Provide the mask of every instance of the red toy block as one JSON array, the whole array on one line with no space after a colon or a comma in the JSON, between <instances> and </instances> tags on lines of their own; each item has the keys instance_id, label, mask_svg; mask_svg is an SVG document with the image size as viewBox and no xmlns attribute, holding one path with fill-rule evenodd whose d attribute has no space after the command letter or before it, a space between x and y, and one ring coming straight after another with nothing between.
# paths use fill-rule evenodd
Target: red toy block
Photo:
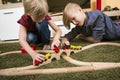
<instances>
[{"instance_id":1,"label":"red toy block","mask_svg":"<svg viewBox=\"0 0 120 80\"><path fill-rule=\"evenodd\" d=\"M64 50L70 49L70 45L66 45L66 43L63 47L63 51Z\"/></svg>"},{"instance_id":2,"label":"red toy block","mask_svg":"<svg viewBox=\"0 0 120 80\"><path fill-rule=\"evenodd\" d=\"M21 53L26 54L27 54L26 50L22 47L21 49Z\"/></svg>"},{"instance_id":3,"label":"red toy block","mask_svg":"<svg viewBox=\"0 0 120 80\"><path fill-rule=\"evenodd\" d=\"M57 53L60 51L59 48L55 45L54 44L54 49L53 50Z\"/></svg>"},{"instance_id":4,"label":"red toy block","mask_svg":"<svg viewBox=\"0 0 120 80\"><path fill-rule=\"evenodd\" d=\"M30 47L34 50L38 49L35 47L37 46L32 45Z\"/></svg>"},{"instance_id":5,"label":"red toy block","mask_svg":"<svg viewBox=\"0 0 120 80\"><path fill-rule=\"evenodd\" d=\"M21 53L26 54L27 54L27 52L22 46L21 51ZM30 47L34 50L38 49L35 47L37 46L32 45Z\"/></svg>"},{"instance_id":6,"label":"red toy block","mask_svg":"<svg viewBox=\"0 0 120 80\"><path fill-rule=\"evenodd\" d=\"M42 63L43 63L43 61L41 62L37 60L35 60L35 64L34 62L35 66L37 66Z\"/></svg>"}]
</instances>

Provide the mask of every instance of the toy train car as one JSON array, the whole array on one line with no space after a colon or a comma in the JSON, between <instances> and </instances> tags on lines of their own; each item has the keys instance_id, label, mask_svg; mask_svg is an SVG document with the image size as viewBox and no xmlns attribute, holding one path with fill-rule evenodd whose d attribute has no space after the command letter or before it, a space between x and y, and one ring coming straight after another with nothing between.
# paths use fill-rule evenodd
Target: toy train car
<instances>
[{"instance_id":1,"label":"toy train car","mask_svg":"<svg viewBox=\"0 0 120 80\"><path fill-rule=\"evenodd\" d=\"M59 46L58 48L55 44L54 47L54 49L53 50L57 53L61 52L60 51Z\"/></svg>"},{"instance_id":2,"label":"toy train car","mask_svg":"<svg viewBox=\"0 0 120 80\"><path fill-rule=\"evenodd\" d=\"M51 58L51 53L47 53L45 56L45 61Z\"/></svg>"},{"instance_id":3,"label":"toy train car","mask_svg":"<svg viewBox=\"0 0 120 80\"><path fill-rule=\"evenodd\" d=\"M70 45L67 45L63 46L64 51L65 50L68 49L78 50L82 49L82 46L78 46Z\"/></svg>"},{"instance_id":4,"label":"toy train car","mask_svg":"<svg viewBox=\"0 0 120 80\"><path fill-rule=\"evenodd\" d=\"M78 50L82 49L82 46L78 46L70 45L70 49Z\"/></svg>"},{"instance_id":5,"label":"toy train car","mask_svg":"<svg viewBox=\"0 0 120 80\"><path fill-rule=\"evenodd\" d=\"M45 53L45 60L41 62L37 60L35 60L35 65L38 66L38 65L44 63L42 62L46 61L51 58L51 53L47 53L46 55Z\"/></svg>"}]
</instances>

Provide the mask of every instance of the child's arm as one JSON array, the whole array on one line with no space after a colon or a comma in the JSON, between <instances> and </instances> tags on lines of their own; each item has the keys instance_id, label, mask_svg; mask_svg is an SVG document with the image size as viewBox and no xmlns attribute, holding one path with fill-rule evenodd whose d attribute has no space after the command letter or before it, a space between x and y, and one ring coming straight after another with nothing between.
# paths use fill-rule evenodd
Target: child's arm
<instances>
[{"instance_id":1,"label":"child's arm","mask_svg":"<svg viewBox=\"0 0 120 80\"><path fill-rule=\"evenodd\" d=\"M26 42L27 32L25 27L21 25L20 27L19 34L19 41L21 45L28 53L32 58L34 63L35 60L37 60L41 62L43 59L44 61L44 56L41 54L39 54L32 49L31 48L27 41Z\"/></svg>"},{"instance_id":2,"label":"child's arm","mask_svg":"<svg viewBox=\"0 0 120 80\"><path fill-rule=\"evenodd\" d=\"M55 37L54 35L53 41L51 47L52 50L53 48L54 45L59 46L60 44L60 39L59 41L62 31L61 33L61 29L51 20L48 21L48 22L51 27L55 32Z\"/></svg>"},{"instance_id":3,"label":"child's arm","mask_svg":"<svg viewBox=\"0 0 120 80\"><path fill-rule=\"evenodd\" d=\"M80 36L79 34L79 38L85 40L89 42L95 43L102 42L100 40L96 40L92 37L91 36L89 37L85 37L85 36L81 34Z\"/></svg>"}]
</instances>

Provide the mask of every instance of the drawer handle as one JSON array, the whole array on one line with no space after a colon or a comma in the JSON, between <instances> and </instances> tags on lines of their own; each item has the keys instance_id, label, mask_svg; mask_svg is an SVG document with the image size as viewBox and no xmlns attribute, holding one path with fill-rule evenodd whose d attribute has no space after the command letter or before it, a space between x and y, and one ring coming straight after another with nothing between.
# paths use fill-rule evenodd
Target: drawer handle
<instances>
[{"instance_id":1,"label":"drawer handle","mask_svg":"<svg viewBox=\"0 0 120 80\"><path fill-rule=\"evenodd\" d=\"M62 24L60 25L56 25L60 27L61 27L65 26Z\"/></svg>"},{"instance_id":2,"label":"drawer handle","mask_svg":"<svg viewBox=\"0 0 120 80\"><path fill-rule=\"evenodd\" d=\"M5 12L7 13L3 13L6 14L13 14L15 12Z\"/></svg>"}]
</instances>

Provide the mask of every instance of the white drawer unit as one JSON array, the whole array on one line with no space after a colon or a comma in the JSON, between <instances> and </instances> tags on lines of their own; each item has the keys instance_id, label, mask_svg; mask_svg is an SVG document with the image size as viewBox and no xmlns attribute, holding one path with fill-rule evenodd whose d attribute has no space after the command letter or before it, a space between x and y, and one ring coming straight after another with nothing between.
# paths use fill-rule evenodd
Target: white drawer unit
<instances>
[{"instance_id":1,"label":"white drawer unit","mask_svg":"<svg viewBox=\"0 0 120 80\"><path fill-rule=\"evenodd\" d=\"M72 31L70 30L76 26L72 24L71 25L71 29L68 30L68 28L67 30L63 23L63 21L55 21L54 23L61 29L62 33L61 37L62 35L62 37L70 31ZM51 34L52 38L55 34L55 33L52 29L51 32L52 30Z\"/></svg>"},{"instance_id":2,"label":"white drawer unit","mask_svg":"<svg viewBox=\"0 0 120 80\"><path fill-rule=\"evenodd\" d=\"M21 8L16 8L6 9L0 10L0 40L7 40L18 39L19 23L18 25L17 21L21 16L24 12L24 11L23 7L19 7Z\"/></svg>"}]
</instances>

